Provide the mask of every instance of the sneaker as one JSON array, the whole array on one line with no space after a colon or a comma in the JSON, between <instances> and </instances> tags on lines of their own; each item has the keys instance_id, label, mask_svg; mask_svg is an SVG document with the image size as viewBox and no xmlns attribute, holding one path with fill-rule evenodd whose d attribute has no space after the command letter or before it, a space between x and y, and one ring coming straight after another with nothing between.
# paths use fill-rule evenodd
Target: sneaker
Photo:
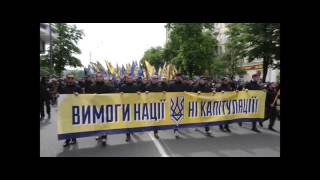
<instances>
[{"instance_id":1,"label":"sneaker","mask_svg":"<svg viewBox=\"0 0 320 180\"><path fill-rule=\"evenodd\" d=\"M154 137L157 139L159 139L158 133L154 133Z\"/></svg>"},{"instance_id":2,"label":"sneaker","mask_svg":"<svg viewBox=\"0 0 320 180\"><path fill-rule=\"evenodd\" d=\"M207 130L209 131L206 131L206 133L209 137L211 134L211 130Z\"/></svg>"},{"instance_id":3,"label":"sneaker","mask_svg":"<svg viewBox=\"0 0 320 180\"><path fill-rule=\"evenodd\" d=\"M276 130L272 127L267 128L272 131L278 132L276 131L278 130Z\"/></svg>"},{"instance_id":4,"label":"sneaker","mask_svg":"<svg viewBox=\"0 0 320 180\"><path fill-rule=\"evenodd\" d=\"M178 131L174 131L174 134L177 139L179 136Z\"/></svg>"},{"instance_id":5,"label":"sneaker","mask_svg":"<svg viewBox=\"0 0 320 180\"><path fill-rule=\"evenodd\" d=\"M106 139L104 137L102 140L102 146L105 146L106 144Z\"/></svg>"},{"instance_id":6,"label":"sneaker","mask_svg":"<svg viewBox=\"0 0 320 180\"><path fill-rule=\"evenodd\" d=\"M225 130L230 133L231 133L231 130L229 128L225 128Z\"/></svg>"},{"instance_id":7,"label":"sneaker","mask_svg":"<svg viewBox=\"0 0 320 180\"><path fill-rule=\"evenodd\" d=\"M126 136L126 142L129 142L131 140L130 136Z\"/></svg>"},{"instance_id":8,"label":"sneaker","mask_svg":"<svg viewBox=\"0 0 320 180\"><path fill-rule=\"evenodd\" d=\"M76 144L77 142L76 138L75 140L71 140L70 144Z\"/></svg>"},{"instance_id":9,"label":"sneaker","mask_svg":"<svg viewBox=\"0 0 320 180\"><path fill-rule=\"evenodd\" d=\"M259 124L262 128L263 126L263 122L259 122Z\"/></svg>"},{"instance_id":10,"label":"sneaker","mask_svg":"<svg viewBox=\"0 0 320 180\"><path fill-rule=\"evenodd\" d=\"M69 142L67 141L65 141L63 145L63 147L65 147L69 146Z\"/></svg>"}]
</instances>

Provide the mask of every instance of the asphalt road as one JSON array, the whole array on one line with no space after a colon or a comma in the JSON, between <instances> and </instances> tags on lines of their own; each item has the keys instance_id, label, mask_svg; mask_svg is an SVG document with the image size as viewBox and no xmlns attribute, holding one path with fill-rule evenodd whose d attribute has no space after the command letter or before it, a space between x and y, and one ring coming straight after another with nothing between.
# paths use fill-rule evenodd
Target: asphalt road
<instances>
[{"instance_id":1,"label":"asphalt road","mask_svg":"<svg viewBox=\"0 0 320 180\"><path fill-rule=\"evenodd\" d=\"M140 132L132 134L131 142L125 142L125 134L109 135L107 141L106 147L101 146L101 142L95 140L95 137L78 138L78 143L67 148L62 147L64 141L58 141L57 137L56 108L52 108L52 116L50 120L45 119L40 122L40 157L47 157L122 157L200 157L204 156L217 157L280 157L280 121L277 120L274 127L278 132L274 132L267 129L268 121L264 122L264 128L257 126L262 133L256 133L250 130L252 123L243 123L242 128L237 124L230 124L231 133L221 132L217 126L211 126L212 136L207 136L204 132L204 128L198 128L197 130L193 128L179 130L180 138L176 139L172 130L159 131L160 140L153 138L153 132Z\"/></svg>"}]
</instances>

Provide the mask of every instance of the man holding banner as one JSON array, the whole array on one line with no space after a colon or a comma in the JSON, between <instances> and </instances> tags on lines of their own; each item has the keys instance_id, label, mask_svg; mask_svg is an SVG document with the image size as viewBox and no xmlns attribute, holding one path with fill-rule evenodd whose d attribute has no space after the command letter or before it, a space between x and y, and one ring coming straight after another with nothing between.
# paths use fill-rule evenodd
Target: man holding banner
<instances>
[{"instance_id":1,"label":"man holding banner","mask_svg":"<svg viewBox=\"0 0 320 180\"><path fill-rule=\"evenodd\" d=\"M208 82L206 77L200 77L200 79L199 84L196 84L193 88L193 92L195 92L199 94L202 92L206 93L208 92L212 92L212 89L209 87ZM208 136L211 135L210 127L209 126L205 126L205 130Z\"/></svg>"},{"instance_id":2,"label":"man holding banner","mask_svg":"<svg viewBox=\"0 0 320 180\"><path fill-rule=\"evenodd\" d=\"M115 93L116 91L116 89L111 85L109 85L105 84L103 75L101 73L97 73L96 76L96 80L95 84L91 87L91 89L90 93L98 94L109 93ZM96 140L102 140L102 145L105 146L106 144L107 135L104 135L97 137Z\"/></svg>"},{"instance_id":3,"label":"man holding banner","mask_svg":"<svg viewBox=\"0 0 320 180\"><path fill-rule=\"evenodd\" d=\"M265 120L270 119L270 121L268 129L272 131L277 131L273 128L277 115L276 104L278 96L278 95L280 92L280 90L276 91L276 83L272 82L267 91L266 100L266 106L265 111L266 113Z\"/></svg>"},{"instance_id":4,"label":"man holding banner","mask_svg":"<svg viewBox=\"0 0 320 180\"><path fill-rule=\"evenodd\" d=\"M124 84L120 87L120 92L125 93L138 93L139 95L140 91L140 90L137 85L133 83L133 81L132 76L128 75L126 78L126 80ZM131 140L130 132L126 133L126 140L127 142Z\"/></svg>"},{"instance_id":5,"label":"man holding banner","mask_svg":"<svg viewBox=\"0 0 320 180\"><path fill-rule=\"evenodd\" d=\"M232 87L231 87L229 79L227 77L223 77L225 78L222 78L222 82L221 86L217 89L217 92L228 92L233 91ZM232 131L229 128L229 123L227 122L223 125L219 125L220 130L222 131L226 131L230 133Z\"/></svg>"},{"instance_id":6,"label":"man holding banner","mask_svg":"<svg viewBox=\"0 0 320 180\"><path fill-rule=\"evenodd\" d=\"M63 87L61 89L59 93L62 94L75 94L73 95L78 96L79 93L81 93L81 88L77 85L76 85L74 77L74 75L70 74L68 74L66 78L66 85ZM69 146L69 142L70 144L75 144L76 142L76 138L72 137L74 138L70 138L66 139L66 140L63 146L65 147ZM58 93L57 96L59 95ZM71 140L71 143L70 142Z\"/></svg>"},{"instance_id":7,"label":"man holding banner","mask_svg":"<svg viewBox=\"0 0 320 180\"><path fill-rule=\"evenodd\" d=\"M183 83L182 75L181 73L177 73L175 77L175 81L169 85L169 92L183 92L187 90L187 86ZM176 138L179 138L178 131L177 127L175 128L174 129L174 134Z\"/></svg>"},{"instance_id":8,"label":"man holding banner","mask_svg":"<svg viewBox=\"0 0 320 180\"><path fill-rule=\"evenodd\" d=\"M246 85L246 89L251 90L262 90L261 86L258 83L258 82L260 78L261 77L257 74L253 74L252 77L252 81L251 81L247 84ZM258 133L259 133L261 132L257 129L256 125L256 121L252 121L252 131L254 131Z\"/></svg>"},{"instance_id":9,"label":"man holding banner","mask_svg":"<svg viewBox=\"0 0 320 180\"><path fill-rule=\"evenodd\" d=\"M158 81L158 77L157 75L153 75L151 78L151 82L150 84L146 86L146 93L151 92L159 92L163 91L163 90ZM154 133L155 138L159 139L158 133L158 129L156 129L155 128Z\"/></svg>"}]
</instances>

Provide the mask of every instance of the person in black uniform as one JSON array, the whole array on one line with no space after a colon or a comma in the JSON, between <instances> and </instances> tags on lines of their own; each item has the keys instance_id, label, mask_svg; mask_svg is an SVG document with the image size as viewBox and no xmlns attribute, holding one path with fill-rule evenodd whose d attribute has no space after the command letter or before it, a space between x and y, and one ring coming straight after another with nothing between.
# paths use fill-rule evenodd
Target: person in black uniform
<instances>
[{"instance_id":1,"label":"person in black uniform","mask_svg":"<svg viewBox=\"0 0 320 180\"><path fill-rule=\"evenodd\" d=\"M203 92L205 93L212 92L212 89L208 83L208 79L205 77L200 77L200 81L196 84L193 86L193 90L191 91L199 93ZM205 126L205 131L209 137L210 134L211 135L210 127L209 126Z\"/></svg>"},{"instance_id":2,"label":"person in black uniform","mask_svg":"<svg viewBox=\"0 0 320 180\"><path fill-rule=\"evenodd\" d=\"M146 85L143 81L141 77L138 77L136 80L136 85L137 85L139 90L142 92L146 91L145 90Z\"/></svg>"},{"instance_id":3,"label":"person in black uniform","mask_svg":"<svg viewBox=\"0 0 320 180\"><path fill-rule=\"evenodd\" d=\"M86 78L84 82L83 88L84 92L82 93L90 92L91 90L90 89L93 84L92 77L88 75L87 77L86 75Z\"/></svg>"},{"instance_id":4,"label":"person in black uniform","mask_svg":"<svg viewBox=\"0 0 320 180\"><path fill-rule=\"evenodd\" d=\"M252 74L252 79L249 83L248 82L245 86L246 89L251 90L262 90L261 86L259 84L258 86L259 77L260 79L259 75L255 74L253 76ZM259 133L261 132L257 129L256 125L256 121L252 121L252 131L254 131L258 133Z\"/></svg>"},{"instance_id":5,"label":"person in black uniform","mask_svg":"<svg viewBox=\"0 0 320 180\"><path fill-rule=\"evenodd\" d=\"M66 85L60 89L59 90L59 94L57 94L58 97L60 93L61 94L73 94L77 96L78 96L78 94L82 92L80 87L77 85L75 83L74 75L70 74L68 74L66 78ZM63 146L66 147L70 145L68 144L75 144L77 142L75 137L70 139L66 139L66 140Z\"/></svg>"},{"instance_id":6,"label":"person in black uniform","mask_svg":"<svg viewBox=\"0 0 320 180\"><path fill-rule=\"evenodd\" d=\"M188 79L186 80L187 90L185 91L189 92L193 92L193 89L195 84L193 80L192 79Z\"/></svg>"},{"instance_id":7,"label":"person in black uniform","mask_svg":"<svg viewBox=\"0 0 320 180\"><path fill-rule=\"evenodd\" d=\"M181 73L177 73L175 77L175 80L171 83L169 84L168 91L171 92L183 92L187 90L187 86L183 83L182 75ZM177 139L179 136L177 132L178 132L178 130L176 127L174 130L174 134Z\"/></svg>"},{"instance_id":8,"label":"person in black uniform","mask_svg":"<svg viewBox=\"0 0 320 180\"><path fill-rule=\"evenodd\" d=\"M45 114L44 113L44 105L46 106L46 110L48 117L49 120L51 116L50 107L50 90L47 78L43 76L40 82L40 121L44 119Z\"/></svg>"},{"instance_id":9,"label":"person in black uniform","mask_svg":"<svg viewBox=\"0 0 320 180\"><path fill-rule=\"evenodd\" d=\"M78 84L82 90L83 94L84 92L85 78L83 77L79 80Z\"/></svg>"},{"instance_id":10,"label":"person in black uniform","mask_svg":"<svg viewBox=\"0 0 320 180\"><path fill-rule=\"evenodd\" d=\"M227 77L223 77L225 78L222 78L222 82L221 86L217 89L217 92L224 92L233 91L233 90L230 85L229 80ZM223 131L231 132L231 130L229 128L229 123L227 122L225 122L224 125L219 125L220 130Z\"/></svg>"},{"instance_id":11,"label":"person in black uniform","mask_svg":"<svg viewBox=\"0 0 320 180\"><path fill-rule=\"evenodd\" d=\"M146 91L146 93L153 92L162 92L163 90L159 82L158 81L158 77L157 75L153 75L151 78L151 83L147 85L145 89ZM154 134L155 138L159 139L158 132L157 128L155 131L154 129Z\"/></svg>"},{"instance_id":12,"label":"person in black uniform","mask_svg":"<svg viewBox=\"0 0 320 180\"><path fill-rule=\"evenodd\" d=\"M115 93L116 91L115 87L110 83L108 83L108 84L104 82L104 78L102 74L101 73L97 73L96 76L96 82L92 85L87 93L99 94L108 93ZM102 145L105 146L106 144L107 135L103 135L96 138L96 140L102 140Z\"/></svg>"},{"instance_id":13,"label":"person in black uniform","mask_svg":"<svg viewBox=\"0 0 320 180\"><path fill-rule=\"evenodd\" d=\"M272 104L275 99L277 94L276 83L271 83L267 91L265 105L265 118L264 120L270 119L270 121L268 129L272 131L277 131L273 128L276 118L277 114L276 105L276 101L274 105L272 105Z\"/></svg>"},{"instance_id":14,"label":"person in black uniform","mask_svg":"<svg viewBox=\"0 0 320 180\"><path fill-rule=\"evenodd\" d=\"M125 82L120 88L120 92L123 93L137 93L139 94L140 92L138 87L134 82L132 78L133 77L129 75L129 76L126 77L126 81ZM127 133L126 134L126 140L127 142L131 140L131 137L129 132Z\"/></svg>"},{"instance_id":15,"label":"person in black uniform","mask_svg":"<svg viewBox=\"0 0 320 180\"><path fill-rule=\"evenodd\" d=\"M168 82L166 78L167 77L162 77L160 83L160 85L163 91L168 91Z\"/></svg>"},{"instance_id":16,"label":"person in black uniform","mask_svg":"<svg viewBox=\"0 0 320 180\"><path fill-rule=\"evenodd\" d=\"M239 91L243 91L245 88L245 84L244 80L239 80L238 86L237 86L236 90ZM237 123L240 125L238 126L242 126L242 122Z\"/></svg>"}]
</instances>

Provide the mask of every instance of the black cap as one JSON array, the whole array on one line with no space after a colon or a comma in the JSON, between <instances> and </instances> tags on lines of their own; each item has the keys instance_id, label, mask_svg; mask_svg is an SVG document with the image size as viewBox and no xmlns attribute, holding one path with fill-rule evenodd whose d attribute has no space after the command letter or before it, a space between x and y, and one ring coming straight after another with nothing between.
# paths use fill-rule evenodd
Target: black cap
<instances>
[{"instance_id":1,"label":"black cap","mask_svg":"<svg viewBox=\"0 0 320 180\"><path fill-rule=\"evenodd\" d=\"M228 78L226 77L224 77L220 80L228 80Z\"/></svg>"},{"instance_id":2,"label":"black cap","mask_svg":"<svg viewBox=\"0 0 320 180\"><path fill-rule=\"evenodd\" d=\"M200 80L208 80L208 78L204 76L202 76L201 75Z\"/></svg>"}]
</instances>

